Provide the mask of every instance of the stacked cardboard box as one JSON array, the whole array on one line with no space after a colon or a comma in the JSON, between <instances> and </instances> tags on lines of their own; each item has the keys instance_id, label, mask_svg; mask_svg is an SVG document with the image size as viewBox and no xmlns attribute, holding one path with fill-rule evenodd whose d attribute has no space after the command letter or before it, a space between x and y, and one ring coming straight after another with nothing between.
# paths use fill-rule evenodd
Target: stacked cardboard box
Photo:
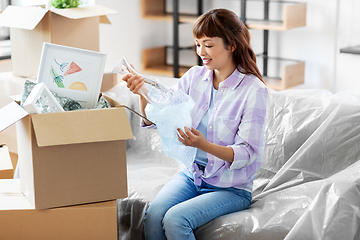
<instances>
[{"instance_id":1,"label":"stacked cardboard box","mask_svg":"<svg viewBox=\"0 0 360 240\"><path fill-rule=\"evenodd\" d=\"M25 197L20 190L20 180L16 179L0 179L0 239L13 240L39 240L60 239L73 240L84 239L88 240L97 239L117 240L117 219L116 200L82 205L41 210L36 210Z\"/></svg>"},{"instance_id":2,"label":"stacked cardboard box","mask_svg":"<svg viewBox=\"0 0 360 240\"><path fill-rule=\"evenodd\" d=\"M126 144L126 140L133 137L124 106L107 97L112 108L41 114L28 114L19 106L18 102L12 102L0 109L0 115L7 118L0 118L0 131L16 124L17 145L19 159L20 179L0 180L0 239L117 239L117 222L116 199L127 197ZM106 15L116 11L99 6L83 8L59 10L59 9L46 10L40 7L19 7L9 6L0 16L0 25L11 28L13 75L32 77L37 75L44 41L51 43L96 51L99 51L99 23L109 23ZM117 83L117 75L104 75L108 84L102 90L110 88Z\"/></svg>"},{"instance_id":3,"label":"stacked cardboard box","mask_svg":"<svg viewBox=\"0 0 360 240\"><path fill-rule=\"evenodd\" d=\"M25 239L17 238L19 233L25 236L38 236L33 239L53 239L51 234L61 235L66 239L78 239L74 236L81 235L81 230L87 237L87 229L80 225L103 214L106 219L111 216L116 223L116 205L114 200L127 197L126 144L125 140L133 137L124 106L111 99L107 98L112 108L40 114L30 114L24 113L24 109L14 102L0 109L0 114L16 122L19 158L20 176L17 186L0 196L0 219L7 219L11 222L4 225L0 222L1 227L7 226L16 222L21 231L5 231L0 230L0 239ZM59 232L62 228L56 228L59 216L63 216L61 221L66 222L72 219L73 224L79 225L79 232ZM49 229L43 232L41 225L49 221L54 221L45 226ZM16 204L5 208L1 201L9 202ZM93 224L97 224L96 220L88 226L92 231L100 226L92 228ZM112 201L111 202L88 205L90 203ZM14 194L15 199L5 198ZM111 230L116 236L116 227ZM67 234L71 234L72 238L66 238ZM7 237L1 238L5 232ZM26 211L19 211L19 209L26 209ZM97 239L84 237L83 239ZM11 163L8 156L9 167ZM39 209L52 209L50 210L37 210ZM2 182L5 187L7 182ZM0 183L0 189L4 189Z\"/></svg>"}]
</instances>

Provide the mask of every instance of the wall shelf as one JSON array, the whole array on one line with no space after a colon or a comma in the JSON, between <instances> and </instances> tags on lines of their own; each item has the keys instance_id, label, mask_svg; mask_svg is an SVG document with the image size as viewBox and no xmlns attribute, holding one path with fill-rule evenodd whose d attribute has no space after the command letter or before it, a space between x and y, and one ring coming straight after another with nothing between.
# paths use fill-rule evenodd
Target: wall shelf
<instances>
[{"instance_id":1,"label":"wall shelf","mask_svg":"<svg viewBox=\"0 0 360 240\"><path fill-rule=\"evenodd\" d=\"M254 20L247 20L246 23L249 28L257 29L283 31L307 25L306 24L306 3L293 3L295 4L283 5L283 16L282 21L276 21ZM165 5L164 0L142 0L142 14L143 18L151 20L173 21L173 13L165 13ZM187 14L183 14L179 13L179 22L184 23L188 23L193 24L196 20L198 16L192 16Z\"/></svg>"},{"instance_id":2,"label":"wall shelf","mask_svg":"<svg viewBox=\"0 0 360 240\"><path fill-rule=\"evenodd\" d=\"M157 47L142 50L142 67L143 71L149 74L154 75L159 75L163 76L174 77L173 74L174 76L173 69L174 70L172 65L167 64L166 57L166 49L167 48L165 46ZM179 75L181 76L191 67L179 67Z\"/></svg>"},{"instance_id":3,"label":"wall shelf","mask_svg":"<svg viewBox=\"0 0 360 240\"><path fill-rule=\"evenodd\" d=\"M173 21L173 13L166 13L165 7L166 9L165 2L167 0L141 0L141 5L142 17L146 19L153 20L169 21ZM179 22L193 24L197 18L197 16L188 14L179 14Z\"/></svg>"},{"instance_id":4,"label":"wall shelf","mask_svg":"<svg viewBox=\"0 0 360 240\"><path fill-rule=\"evenodd\" d=\"M289 30L295 28L301 27L306 25L306 3L295 3L293 4L284 5L283 8L283 14L282 21L277 22L273 21L259 20L246 20L246 24L248 28L255 29L269 30L284 31Z\"/></svg>"},{"instance_id":5,"label":"wall shelf","mask_svg":"<svg viewBox=\"0 0 360 240\"><path fill-rule=\"evenodd\" d=\"M358 46L348 47L340 49L340 53L344 53L355 54L359 54L360 56L360 45Z\"/></svg>"},{"instance_id":6,"label":"wall shelf","mask_svg":"<svg viewBox=\"0 0 360 240\"><path fill-rule=\"evenodd\" d=\"M263 79L267 86L272 89L280 91L283 90L296 86L300 84L304 83L304 80L305 62L299 62L295 63L282 67L282 73L281 77L263 77Z\"/></svg>"},{"instance_id":7,"label":"wall shelf","mask_svg":"<svg viewBox=\"0 0 360 240\"><path fill-rule=\"evenodd\" d=\"M263 79L269 88L276 90L283 90L304 83L305 67L305 62L280 58L275 58L269 57L268 45L269 39L269 31L285 31L296 28L301 27L306 25L306 3L300 3L281 1L275 1L263 0L264 12L263 20L255 20L247 18L246 8L247 0L241 0L245 2L241 14L244 18L244 22L249 29L258 29L263 30L263 52L259 57L257 54L257 64L260 71L262 73ZM281 20L270 20L274 16L270 16L270 9L275 9L278 8L282 9L282 16ZM272 6L272 4L279 4L279 6Z\"/></svg>"}]
</instances>

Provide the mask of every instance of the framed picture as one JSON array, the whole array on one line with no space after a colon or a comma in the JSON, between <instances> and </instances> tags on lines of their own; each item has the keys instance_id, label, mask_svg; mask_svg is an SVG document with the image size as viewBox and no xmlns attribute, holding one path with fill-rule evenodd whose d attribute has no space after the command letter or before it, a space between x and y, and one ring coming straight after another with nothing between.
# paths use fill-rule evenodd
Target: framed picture
<instances>
[{"instance_id":1,"label":"framed picture","mask_svg":"<svg viewBox=\"0 0 360 240\"><path fill-rule=\"evenodd\" d=\"M38 75L38 81L39 83L43 82L51 90L63 96L69 97L79 102L84 108L91 109L95 107L99 97L106 59L106 54L93 51L70 47L48 43L44 43L42 53Z\"/></svg>"}]
</instances>

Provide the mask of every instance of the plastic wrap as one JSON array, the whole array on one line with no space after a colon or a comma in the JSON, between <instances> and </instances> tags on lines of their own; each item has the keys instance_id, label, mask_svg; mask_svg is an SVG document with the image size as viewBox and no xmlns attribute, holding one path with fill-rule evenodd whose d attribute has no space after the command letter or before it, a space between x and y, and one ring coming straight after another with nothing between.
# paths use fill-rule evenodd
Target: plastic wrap
<instances>
[{"instance_id":1,"label":"plastic wrap","mask_svg":"<svg viewBox=\"0 0 360 240\"><path fill-rule=\"evenodd\" d=\"M269 112L267 121L265 157L263 165L254 183L253 202L249 209L219 217L195 230L196 238L205 240L214 239L284 239L288 240L305 239L360 239L360 161L360 93L343 92L336 94L323 90L287 90L279 92L270 91ZM160 140L155 129L138 129L135 134L136 138L128 147L128 175L129 197L119 201L119 239L144 239L143 230L143 216L147 207L160 189L171 177L181 170L181 166L161 153ZM138 125L139 119L132 122Z\"/></svg>"},{"instance_id":2,"label":"plastic wrap","mask_svg":"<svg viewBox=\"0 0 360 240\"><path fill-rule=\"evenodd\" d=\"M144 83L139 90L139 93L149 102L153 104L159 104L161 105L165 103L172 97L172 93L167 87L167 86L161 83L157 80L151 77L142 75L140 73L136 72L134 68L128 63L125 57L122 57L118 64L117 64L113 70L113 73L127 74L130 73L141 76L144 80Z\"/></svg>"}]
</instances>

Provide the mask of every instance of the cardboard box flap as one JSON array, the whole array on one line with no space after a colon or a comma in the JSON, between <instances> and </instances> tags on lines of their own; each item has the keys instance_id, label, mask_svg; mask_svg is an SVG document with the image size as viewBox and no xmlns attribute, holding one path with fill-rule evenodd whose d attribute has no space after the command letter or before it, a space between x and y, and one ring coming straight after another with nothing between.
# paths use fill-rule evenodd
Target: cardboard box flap
<instances>
[{"instance_id":1,"label":"cardboard box flap","mask_svg":"<svg viewBox=\"0 0 360 240\"><path fill-rule=\"evenodd\" d=\"M12 179L14 174L14 171L8 148L4 145L0 144L0 179Z\"/></svg>"},{"instance_id":2,"label":"cardboard box flap","mask_svg":"<svg viewBox=\"0 0 360 240\"><path fill-rule=\"evenodd\" d=\"M100 16L104 16L104 15L117 13L117 12L111 9L98 5L94 5L96 6L82 7L76 8L62 9L58 9L50 10L53 12L64 17L72 19L77 19L91 17Z\"/></svg>"},{"instance_id":3,"label":"cardboard box flap","mask_svg":"<svg viewBox=\"0 0 360 240\"><path fill-rule=\"evenodd\" d=\"M8 6L0 15L0 25L5 27L25 29L28 30L33 30L43 18L48 11L40 7L26 7L12 6Z\"/></svg>"},{"instance_id":4,"label":"cardboard box flap","mask_svg":"<svg viewBox=\"0 0 360 240\"><path fill-rule=\"evenodd\" d=\"M35 7L27 6L29 7L12 6L8 6L0 15L0 26L13 28L17 28L29 30L33 30L43 18L48 11L49 10L39 7ZM52 12L67 18L73 19L77 19L98 16L100 16L100 22L103 23L110 23L110 22L105 15L117 13L117 12L113 10L100 5L84 7L77 8L65 9L57 9L51 10Z\"/></svg>"},{"instance_id":5,"label":"cardboard box flap","mask_svg":"<svg viewBox=\"0 0 360 240\"><path fill-rule=\"evenodd\" d=\"M131 129L124 107L115 107L117 108L90 110L85 110L71 111L64 113L31 114L31 116L38 146L49 146L82 143L97 142L121 140L132 139L133 135Z\"/></svg>"},{"instance_id":6,"label":"cardboard box flap","mask_svg":"<svg viewBox=\"0 0 360 240\"><path fill-rule=\"evenodd\" d=\"M12 102L0 109L0 116L7 116L5 117L0 117L0 132L4 130L10 126L23 118L29 114L20 106L15 102Z\"/></svg>"},{"instance_id":7,"label":"cardboard box flap","mask_svg":"<svg viewBox=\"0 0 360 240\"><path fill-rule=\"evenodd\" d=\"M102 15L104 16L100 16L100 23L105 24L111 24L111 23L107 17L108 16Z\"/></svg>"}]
</instances>

